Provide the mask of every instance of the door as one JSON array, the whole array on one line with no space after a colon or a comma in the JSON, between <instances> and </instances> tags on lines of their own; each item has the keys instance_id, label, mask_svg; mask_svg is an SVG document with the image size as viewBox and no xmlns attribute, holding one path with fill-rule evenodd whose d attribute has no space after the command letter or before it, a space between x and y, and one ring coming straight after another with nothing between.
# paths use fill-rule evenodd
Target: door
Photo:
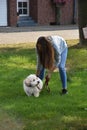
<instances>
[{"instance_id":1,"label":"door","mask_svg":"<svg viewBox=\"0 0 87 130\"><path fill-rule=\"evenodd\" d=\"M0 0L0 26L7 26L7 0Z\"/></svg>"},{"instance_id":2,"label":"door","mask_svg":"<svg viewBox=\"0 0 87 130\"><path fill-rule=\"evenodd\" d=\"M17 12L18 12L20 16L29 16L29 0L17 0Z\"/></svg>"}]
</instances>

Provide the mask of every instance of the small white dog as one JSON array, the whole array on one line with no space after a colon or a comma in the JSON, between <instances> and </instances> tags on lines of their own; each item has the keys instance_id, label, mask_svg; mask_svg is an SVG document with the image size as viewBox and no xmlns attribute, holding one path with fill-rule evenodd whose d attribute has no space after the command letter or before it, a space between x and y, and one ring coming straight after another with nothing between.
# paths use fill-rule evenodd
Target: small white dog
<instances>
[{"instance_id":1,"label":"small white dog","mask_svg":"<svg viewBox=\"0 0 87 130\"><path fill-rule=\"evenodd\" d=\"M23 82L23 87L26 94L28 96L34 95L35 97L39 97L39 95L43 87L43 83L41 79L34 74L30 74L30 75L26 77L26 78Z\"/></svg>"}]
</instances>

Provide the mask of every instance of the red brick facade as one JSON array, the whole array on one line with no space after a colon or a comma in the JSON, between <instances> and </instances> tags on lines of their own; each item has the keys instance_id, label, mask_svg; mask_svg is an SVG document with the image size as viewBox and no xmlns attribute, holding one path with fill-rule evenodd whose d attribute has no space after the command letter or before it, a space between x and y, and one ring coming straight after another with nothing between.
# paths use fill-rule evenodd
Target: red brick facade
<instances>
[{"instance_id":1,"label":"red brick facade","mask_svg":"<svg viewBox=\"0 0 87 130\"><path fill-rule=\"evenodd\" d=\"M52 0L29 0L29 13L30 15L35 21L36 22L41 25L49 25L51 23L55 23L56 21L56 7L54 3L53 4ZM72 24L73 18L73 0L67 0L66 4L62 7L60 9L60 24ZM8 0L8 25L11 26L16 26L17 20L17 4L16 0Z\"/></svg>"},{"instance_id":2,"label":"red brick facade","mask_svg":"<svg viewBox=\"0 0 87 130\"><path fill-rule=\"evenodd\" d=\"M53 4L52 0L30 0L30 6L31 12L30 10L31 14L30 12L31 17L33 17L35 21L42 25L47 24L49 24L53 22L54 24L56 21L56 7L54 3ZM60 9L60 24L71 24L73 20L73 0L67 0L66 4L62 7Z\"/></svg>"},{"instance_id":3,"label":"red brick facade","mask_svg":"<svg viewBox=\"0 0 87 130\"><path fill-rule=\"evenodd\" d=\"M29 5L30 11L30 15L37 23L38 21L38 4L37 0L30 0Z\"/></svg>"},{"instance_id":4,"label":"red brick facade","mask_svg":"<svg viewBox=\"0 0 87 130\"><path fill-rule=\"evenodd\" d=\"M63 24L72 24L73 22L73 0L67 0L66 5L65 3L64 7L61 8L61 14L60 23Z\"/></svg>"},{"instance_id":5,"label":"red brick facade","mask_svg":"<svg viewBox=\"0 0 87 130\"><path fill-rule=\"evenodd\" d=\"M47 1L44 0L40 1L42 0L38 0L38 23L41 24L50 24L50 22L55 22L55 8L51 0L45 0Z\"/></svg>"},{"instance_id":6,"label":"red brick facade","mask_svg":"<svg viewBox=\"0 0 87 130\"><path fill-rule=\"evenodd\" d=\"M8 0L8 8L7 6L8 12L8 25L11 26L16 26L17 20L17 11L16 4L17 6L16 0Z\"/></svg>"}]
</instances>

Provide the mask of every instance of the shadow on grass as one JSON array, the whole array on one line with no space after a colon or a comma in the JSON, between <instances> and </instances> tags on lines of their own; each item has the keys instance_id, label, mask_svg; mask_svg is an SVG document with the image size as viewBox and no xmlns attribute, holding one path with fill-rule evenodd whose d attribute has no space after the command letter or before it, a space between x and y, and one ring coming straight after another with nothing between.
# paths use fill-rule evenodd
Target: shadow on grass
<instances>
[{"instance_id":1,"label":"shadow on grass","mask_svg":"<svg viewBox=\"0 0 87 130\"><path fill-rule=\"evenodd\" d=\"M23 130L23 122L20 122L20 120L15 120L13 116L12 118L7 112L3 111L0 109L0 130Z\"/></svg>"},{"instance_id":2,"label":"shadow on grass","mask_svg":"<svg viewBox=\"0 0 87 130\"><path fill-rule=\"evenodd\" d=\"M41 129L42 130L46 129L51 130L87 130L87 118L86 120L82 119L78 119L78 117L75 117L71 116L73 117L69 116L70 117L66 116L66 117L61 116L60 119L58 117L54 118L52 118L45 120L47 119L41 120L43 119L39 120L33 120L35 121L29 120L29 122L24 129L25 130L29 129L28 128L32 130L36 130ZM66 119L63 119L64 118Z\"/></svg>"},{"instance_id":3,"label":"shadow on grass","mask_svg":"<svg viewBox=\"0 0 87 130\"><path fill-rule=\"evenodd\" d=\"M78 43L74 45L69 45L69 49L87 49L87 45L86 44L80 45L82 44Z\"/></svg>"}]
</instances>

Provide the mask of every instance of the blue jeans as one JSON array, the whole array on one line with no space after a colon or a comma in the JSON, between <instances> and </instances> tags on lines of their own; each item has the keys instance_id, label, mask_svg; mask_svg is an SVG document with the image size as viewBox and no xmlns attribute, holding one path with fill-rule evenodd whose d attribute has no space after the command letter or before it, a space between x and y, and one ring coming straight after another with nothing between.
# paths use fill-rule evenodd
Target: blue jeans
<instances>
[{"instance_id":1,"label":"blue jeans","mask_svg":"<svg viewBox=\"0 0 87 130\"><path fill-rule=\"evenodd\" d=\"M67 47L62 53L61 56L61 61L58 67L59 69L60 76L62 84L62 88L65 89L67 88L67 77L66 70L65 66L67 57L68 49Z\"/></svg>"},{"instance_id":2,"label":"blue jeans","mask_svg":"<svg viewBox=\"0 0 87 130\"><path fill-rule=\"evenodd\" d=\"M66 70L65 66L67 57L68 49L67 47L62 53L61 56L61 61L58 67L59 69L60 78L62 83L62 88L65 89L67 88L67 77ZM42 80L43 80L45 72L45 68L42 67L41 71L40 72L39 78Z\"/></svg>"}]
</instances>

